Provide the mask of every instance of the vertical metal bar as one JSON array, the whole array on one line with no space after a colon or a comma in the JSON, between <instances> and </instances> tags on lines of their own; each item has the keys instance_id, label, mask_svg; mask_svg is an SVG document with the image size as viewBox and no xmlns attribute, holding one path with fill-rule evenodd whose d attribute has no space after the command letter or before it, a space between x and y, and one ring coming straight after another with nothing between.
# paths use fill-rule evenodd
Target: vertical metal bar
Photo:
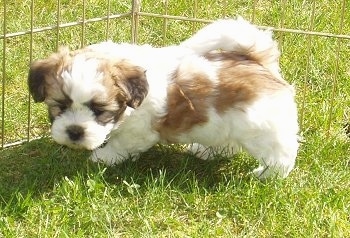
<instances>
[{"instance_id":1,"label":"vertical metal bar","mask_svg":"<svg viewBox=\"0 0 350 238\"><path fill-rule=\"evenodd\" d=\"M141 6L141 0L132 0L132 13L131 11L132 17L132 23L131 34L132 36L131 43L135 44L136 42L137 44L138 32L139 14Z\"/></svg>"},{"instance_id":2,"label":"vertical metal bar","mask_svg":"<svg viewBox=\"0 0 350 238\"><path fill-rule=\"evenodd\" d=\"M259 0L254 0L253 3L253 7L251 21L253 24L255 21L256 9L257 1Z\"/></svg>"},{"instance_id":3,"label":"vertical metal bar","mask_svg":"<svg viewBox=\"0 0 350 238\"><path fill-rule=\"evenodd\" d=\"M285 19L285 14L286 4L286 0L282 0L281 9L281 13L280 24L280 28L283 28Z\"/></svg>"},{"instance_id":4,"label":"vertical metal bar","mask_svg":"<svg viewBox=\"0 0 350 238\"><path fill-rule=\"evenodd\" d=\"M4 148L5 138L5 93L6 69L6 64L5 60L6 48L6 17L6 3L7 2L3 1L3 37L4 35L3 41L2 68L2 99L1 122L1 148Z\"/></svg>"},{"instance_id":5,"label":"vertical metal bar","mask_svg":"<svg viewBox=\"0 0 350 238\"><path fill-rule=\"evenodd\" d=\"M34 20L34 0L32 0L31 3L31 7L30 26L30 40L29 59L29 63L31 63L33 59L33 38ZM31 98L29 92L28 95L28 105L27 124L27 141L31 140L30 139L31 120Z\"/></svg>"},{"instance_id":6,"label":"vertical metal bar","mask_svg":"<svg viewBox=\"0 0 350 238\"><path fill-rule=\"evenodd\" d=\"M194 0L193 13L193 18L197 18L198 1L196 0ZM195 26L195 22L192 22L192 33L194 33L196 31Z\"/></svg>"},{"instance_id":7,"label":"vertical metal bar","mask_svg":"<svg viewBox=\"0 0 350 238\"><path fill-rule=\"evenodd\" d=\"M223 9L222 14L222 18L226 18L227 10L227 0L224 0L222 6L223 4L222 11Z\"/></svg>"},{"instance_id":8,"label":"vertical metal bar","mask_svg":"<svg viewBox=\"0 0 350 238\"><path fill-rule=\"evenodd\" d=\"M165 45L166 41L167 25L168 21L167 18L163 18L163 45ZM164 0L163 2L164 6L164 11L163 13L164 15L168 15L168 0Z\"/></svg>"},{"instance_id":9,"label":"vertical metal bar","mask_svg":"<svg viewBox=\"0 0 350 238\"><path fill-rule=\"evenodd\" d=\"M86 21L85 17L86 9L86 0L83 0L83 8L82 21L81 36L81 46L82 48L85 44L84 45L85 37L85 27Z\"/></svg>"},{"instance_id":10,"label":"vertical metal bar","mask_svg":"<svg viewBox=\"0 0 350 238\"><path fill-rule=\"evenodd\" d=\"M282 0L281 9L281 11L280 24L279 24L281 29L285 28L284 27L285 17L286 4L286 0ZM281 32L279 35L278 41L280 46L281 48L282 46L284 34L284 32Z\"/></svg>"},{"instance_id":11,"label":"vertical metal bar","mask_svg":"<svg viewBox=\"0 0 350 238\"><path fill-rule=\"evenodd\" d=\"M109 36L110 24L110 13L111 13L110 9L111 7L110 0L108 0L107 13L106 29L106 40L109 40Z\"/></svg>"},{"instance_id":12,"label":"vertical metal bar","mask_svg":"<svg viewBox=\"0 0 350 238\"><path fill-rule=\"evenodd\" d=\"M304 81L303 83L302 98L300 113L300 129L302 132L304 124L305 104L306 99L307 83L310 69L311 43L312 35L308 35L307 38L307 46L306 44L307 52L307 61L306 65ZM312 31L314 26L315 6L315 0L314 0L312 4L312 10L309 28L309 31Z\"/></svg>"},{"instance_id":13,"label":"vertical metal bar","mask_svg":"<svg viewBox=\"0 0 350 238\"><path fill-rule=\"evenodd\" d=\"M333 110L335 98L336 88L337 90L338 76L339 61L340 53L340 47L342 39L338 37L337 42L336 48L335 67L335 71L333 77L333 83L330 100L329 111L328 115L327 132L327 136L329 136L331 124L332 124L333 116ZM342 34L343 32L344 19L345 11L345 4L346 0L343 0L342 5L342 9L340 23L339 30L339 34Z\"/></svg>"},{"instance_id":14,"label":"vertical metal bar","mask_svg":"<svg viewBox=\"0 0 350 238\"><path fill-rule=\"evenodd\" d=\"M57 24L56 33L56 51L58 50L59 46L59 37L60 33L59 35L60 29L60 19L61 13L60 0L57 0L57 17L56 21L57 19L56 26Z\"/></svg>"}]
</instances>

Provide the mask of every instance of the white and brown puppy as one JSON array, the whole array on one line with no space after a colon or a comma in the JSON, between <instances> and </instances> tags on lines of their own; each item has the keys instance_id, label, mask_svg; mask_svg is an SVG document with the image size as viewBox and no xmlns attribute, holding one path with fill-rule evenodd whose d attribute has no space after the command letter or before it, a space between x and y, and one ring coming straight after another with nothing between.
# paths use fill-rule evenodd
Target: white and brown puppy
<instances>
[{"instance_id":1,"label":"white and brown puppy","mask_svg":"<svg viewBox=\"0 0 350 238\"><path fill-rule=\"evenodd\" d=\"M28 81L31 94L36 102L43 102L47 104L52 126L52 138L59 143L72 147L94 150L90 159L108 164L119 163L131 156L136 156L159 142L191 144L188 149L204 159L208 159L213 151L228 147L231 152L243 147L261 163L254 173L262 179L274 174L284 177L288 175L294 166L298 148L297 135L298 131L297 114L293 87L281 78L279 67L279 50L270 32L260 30L241 18L236 20L220 20L208 25L180 45L161 48L104 42L76 51L63 49L45 59L34 62L30 68ZM105 147L100 146L106 142Z\"/></svg>"}]
</instances>

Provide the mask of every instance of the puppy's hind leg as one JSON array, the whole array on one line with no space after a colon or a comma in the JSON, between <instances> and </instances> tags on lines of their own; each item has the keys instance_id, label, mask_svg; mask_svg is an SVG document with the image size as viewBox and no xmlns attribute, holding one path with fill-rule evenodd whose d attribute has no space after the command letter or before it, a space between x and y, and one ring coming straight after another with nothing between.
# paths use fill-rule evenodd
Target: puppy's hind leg
<instances>
[{"instance_id":1,"label":"puppy's hind leg","mask_svg":"<svg viewBox=\"0 0 350 238\"><path fill-rule=\"evenodd\" d=\"M279 136L272 138L267 139L267 137L262 135L262 136L257 137L252 140L244 145L245 149L259 161L260 165L253 172L259 179L263 180L267 178L275 176L277 177L284 178L288 176L291 171L294 167L297 154L298 146L297 135Z\"/></svg>"}]
</instances>

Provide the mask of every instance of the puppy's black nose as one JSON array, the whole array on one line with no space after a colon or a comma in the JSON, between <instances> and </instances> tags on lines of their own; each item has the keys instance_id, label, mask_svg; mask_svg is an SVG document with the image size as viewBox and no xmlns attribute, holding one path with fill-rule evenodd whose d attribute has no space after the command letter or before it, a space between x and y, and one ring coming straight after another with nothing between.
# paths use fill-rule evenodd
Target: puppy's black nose
<instances>
[{"instance_id":1,"label":"puppy's black nose","mask_svg":"<svg viewBox=\"0 0 350 238\"><path fill-rule=\"evenodd\" d=\"M69 137L72 141L77 141L81 139L84 135L84 128L80 126L76 125L72 125L67 127L66 131Z\"/></svg>"}]
</instances>

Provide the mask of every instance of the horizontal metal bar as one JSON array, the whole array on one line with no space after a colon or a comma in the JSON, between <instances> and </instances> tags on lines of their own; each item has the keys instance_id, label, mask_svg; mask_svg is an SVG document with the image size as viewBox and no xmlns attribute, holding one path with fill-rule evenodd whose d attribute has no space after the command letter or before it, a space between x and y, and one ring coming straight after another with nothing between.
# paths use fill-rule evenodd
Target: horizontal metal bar
<instances>
[{"instance_id":1,"label":"horizontal metal bar","mask_svg":"<svg viewBox=\"0 0 350 238\"><path fill-rule=\"evenodd\" d=\"M126 17L131 16L131 13L126 13L122 14L118 14L107 16L97 18L87 19L83 21L72 22L60 24L55 26L49 26L40 28L36 28L32 30L34 31L29 30L25 31L12 33L8 33L4 35L0 35L0 39L9 38L15 37L28 34L40 32L57 29L58 28L64 28L81 25L83 24L97 22L102 21L106 21L107 19L111 20L112 19L117 19Z\"/></svg>"},{"instance_id":2,"label":"horizontal metal bar","mask_svg":"<svg viewBox=\"0 0 350 238\"><path fill-rule=\"evenodd\" d=\"M292 33L309 35L327 37L338 38L345 39L349 39L350 41L350 35L338 34L329 33L323 32L307 31L294 29L282 28L278 28L262 26L258 28L272 30L272 31L281 32Z\"/></svg>"},{"instance_id":3,"label":"horizontal metal bar","mask_svg":"<svg viewBox=\"0 0 350 238\"><path fill-rule=\"evenodd\" d=\"M171 15L158 14L152 13L143 12L139 12L137 13L141 16L146 16L159 18L163 18L177 20L189 21L196 22L209 23L213 22L213 20L199 19L200 18L187 17Z\"/></svg>"},{"instance_id":4,"label":"horizontal metal bar","mask_svg":"<svg viewBox=\"0 0 350 238\"><path fill-rule=\"evenodd\" d=\"M33 141L38 140L46 137L35 137L37 138L33 138L29 140L28 139L24 139L9 143L3 145L0 149L0 150L3 149L4 149L20 145L24 144L24 143Z\"/></svg>"},{"instance_id":5,"label":"horizontal metal bar","mask_svg":"<svg viewBox=\"0 0 350 238\"><path fill-rule=\"evenodd\" d=\"M310 35L326 37L330 37L346 39L350 39L350 35L338 34L321 32L292 29L286 28L279 28L264 26L259 26L259 28L279 32L293 33L300 34ZM138 14L142 16L146 16L159 18L163 18L177 20L189 21L193 22L210 23L214 21L212 20L202 19L187 17L178 16L170 15L156 14L152 13L140 12Z\"/></svg>"}]
</instances>

